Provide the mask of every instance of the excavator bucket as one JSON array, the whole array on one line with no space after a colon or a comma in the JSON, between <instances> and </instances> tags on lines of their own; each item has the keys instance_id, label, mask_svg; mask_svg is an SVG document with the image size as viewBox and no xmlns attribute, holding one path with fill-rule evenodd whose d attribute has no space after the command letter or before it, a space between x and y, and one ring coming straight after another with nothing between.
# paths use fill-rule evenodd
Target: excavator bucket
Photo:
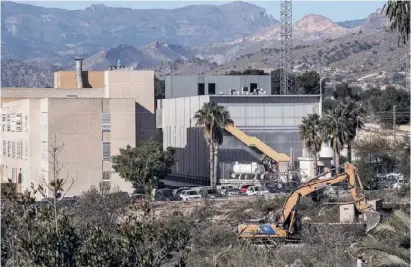
<instances>
[{"instance_id":1,"label":"excavator bucket","mask_svg":"<svg viewBox=\"0 0 411 267\"><path fill-rule=\"evenodd\" d=\"M376 227L379 223L381 219L381 215L380 212L374 211L364 211L363 214L366 227L366 233L367 233Z\"/></svg>"}]
</instances>

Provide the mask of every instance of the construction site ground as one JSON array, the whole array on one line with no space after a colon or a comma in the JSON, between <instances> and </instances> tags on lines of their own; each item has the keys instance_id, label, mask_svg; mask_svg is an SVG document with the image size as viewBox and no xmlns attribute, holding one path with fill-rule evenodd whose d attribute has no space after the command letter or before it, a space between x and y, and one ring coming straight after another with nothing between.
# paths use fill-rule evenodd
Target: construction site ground
<instances>
[{"instance_id":1,"label":"construction site ground","mask_svg":"<svg viewBox=\"0 0 411 267\"><path fill-rule=\"evenodd\" d=\"M198 218L205 221L227 223L234 225L245 220L256 218L263 218L269 221L275 220L274 216L282 207L288 194L270 194L262 196L244 196L216 199L184 201L160 201L152 202L150 205L156 217L169 217L178 214ZM339 205L351 201L350 195L343 192L339 196L326 199L320 203L315 203L309 198L302 199L299 205L299 213L302 218L309 218L311 223L328 223L339 224ZM383 199L383 208L387 210L401 208L409 209L409 198L405 197L404 198L398 197L395 191L366 191L367 199ZM137 207L135 207L134 212L139 212Z\"/></svg>"}]
</instances>

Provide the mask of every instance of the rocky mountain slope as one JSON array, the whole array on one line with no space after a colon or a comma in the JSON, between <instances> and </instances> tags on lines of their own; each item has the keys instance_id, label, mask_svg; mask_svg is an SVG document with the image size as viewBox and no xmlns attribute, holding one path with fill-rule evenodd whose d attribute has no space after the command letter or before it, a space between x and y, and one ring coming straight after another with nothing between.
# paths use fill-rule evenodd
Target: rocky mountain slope
<instances>
[{"instance_id":1,"label":"rocky mountain slope","mask_svg":"<svg viewBox=\"0 0 411 267\"><path fill-rule=\"evenodd\" d=\"M2 58L24 59L36 57L71 55L77 54L90 55L98 52L102 49L122 44L138 46L159 40L164 40L169 43L194 46L200 44L205 40L212 42L230 39L243 36L248 36L278 22L268 15L264 9L252 4L241 2L234 2L222 5L193 5L175 9L160 9L140 10L136 9L107 7L103 5L93 5L83 10L66 10L54 8L45 8L6 1L2 1L1 29L2 33Z\"/></svg>"},{"instance_id":2,"label":"rocky mountain slope","mask_svg":"<svg viewBox=\"0 0 411 267\"><path fill-rule=\"evenodd\" d=\"M105 34L112 32L125 37L132 28L127 28L128 22L120 30L115 27L107 27L106 31L90 37L90 41L84 49L84 68L90 70L104 70L120 61L121 65L155 69L160 77L169 74L177 74L224 73L229 70L242 70L248 68L259 68L271 70L279 67L280 51L280 25L260 8L243 2L235 2L231 4L216 6L191 6L183 8L188 19L194 20L191 15L204 12L211 8L221 10L225 14L232 14L244 12L243 17L242 28L231 27L226 36L234 36L230 40L205 43L198 45L181 45L181 43L195 43L194 38L181 35L181 31L173 33L180 39L174 45L168 31L161 39L141 45L134 45L142 40L111 46L93 45L98 43L106 44ZM387 20L378 11L363 19L361 24L353 27L361 21L352 22L350 27L344 27L339 23L335 23L323 16L311 14L296 22L293 29L294 67L296 71L317 70L321 62L325 74L340 80L354 80L368 75L377 76L384 80L390 79L405 68L406 48L397 48L395 35L386 28ZM36 42L21 42L17 49L31 49L40 56L22 61L3 60L2 86L51 86L52 71L59 69L73 69L75 48L72 44L64 47L71 47L63 52L58 50L59 41L55 43L57 55L49 56L42 56L42 51L26 47L33 46ZM218 26L226 22L220 21L210 25L202 25L205 37L200 40L218 40L216 33ZM83 11L76 11L84 17L83 12L103 12L112 9L101 6L93 6ZM2 49L12 56L16 49L6 42L12 39L5 39ZM3 24L1 29L20 38L20 32ZM26 6L9 2L1 2L21 8ZM97 53L85 53L94 49L98 49ZM126 13L139 11L126 9ZM99 25L99 22L94 21L90 25ZM53 9L55 13L66 11ZM138 37L143 32L136 30ZM239 19L231 17L232 22ZM258 14L257 9L263 12ZM25 35L26 39L32 38ZM269 26L264 28L265 23ZM41 82L37 81L41 77ZM245 22L248 26L244 27Z\"/></svg>"},{"instance_id":3,"label":"rocky mountain slope","mask_svg":"<svg viewBox=\"0 0 411 267\"><path fill-rule=\"evenodd\" d=\"M386 26L386 19L377 14L371 14L361 26L351 29L343 29L337 25L330 23L318 16L310 16L304 21L297 22L295 35L309 39L319 38L317 42L309 42L299 45L295 45L294 56L294 71L318 70L319 66L322 66L324 76L330 77L337 81L345 81L353 83L365 83L369 77L374 84L387 84L396 79L404 81L404 76L400 77L405 69L407 56L410 47L406 46L397 47L397 34L390 31ZM222 74L230 70L243 70L249 68L263 69L270 71L279 67L280 57L280 49L276 47L276 34L266 34L264 40L269 40L273 39L271 48L263 48L256 52L243 55L219 65L201 61L179 61L157 65L156 70L160 75L179 74L191 75L200 74ZM276 32L271 29L266 32ZM250 37L249 40L258 38ZM312 27L313 23L318 25ZM266 41L267 45L271 41Z\"/></svg>"}]
</instances>

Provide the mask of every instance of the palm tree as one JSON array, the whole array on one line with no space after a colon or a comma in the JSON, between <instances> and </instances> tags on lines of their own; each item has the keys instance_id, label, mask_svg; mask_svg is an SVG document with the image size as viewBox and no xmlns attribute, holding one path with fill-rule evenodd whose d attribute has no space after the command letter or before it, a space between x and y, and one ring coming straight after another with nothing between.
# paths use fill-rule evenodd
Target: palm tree
<instances>
[{"instance_id":1,"label":"palm tree","mask_svg":"<svg viewBox=\"0 0 411 267\"><path fill-rule=\"evenodd\" d=\"M406 267L410 266L410 216L398 209L387 221L377 226L373 235L363 241L357 249L359 251L366 251L375 252L376 256L376 260L373 259L372 266L383 267Z\"/></svg>"},{"instance_id":2,"label":"palm tree","mask_svg":"<svg viewBox=\"0 0 411 267\"><path fill-rule=\"evenodd\" d=\"M299 132L300 138L304 143L305 147L309 152L314 160L314 176L318 175L317 155L321 149L322 139L320 135L320 125L321 123L319 114L308 114L308 117L304 117L301 124L299 126Z\"/></svg>"},{"instance_id":3,"label":"palm tree","mask_svg":"<svg viewBox=\"0 0 411 267\"><path fill-rule=\"evenodd\" d=\"M202 108L195 113L194 117L197 121L195 126L204 127L204 137L209 147L210 153L210 180L211 186L216 187L217 183L218 168L219 146L223 141L223 133L222 129L228 125L233 124L229 112L224 109L224 107L220 106L213 102L203 104Z\"/></svg>"},{"instance_id":4,"label":"palm tree","mask_svg":"<svg viewBox=\"0 0 411 267\"><path fill-rule=\"evenodd\" d=\"M410 27L410 9L411 5L409 0L402 1L396 0L390 0L383 6L382 13L387 16L391 23L391 30L395 30L399 31L398 46L401 39L405 45L409 41Z\"/></svg>"},{"instance_id":5,"label":"palm tree","mask_svg":"<svg viewBox=\"0 0 411 267\"><path fill-rule=\"evenodd\" d=\"M341 151L349 139L349 137L352 133L351 127L354 123L353 118L347 115L348 113L348 106L341 103L335 108L327 111L322 119L321 128L323 132L322 135L325 140L329 142L335 154L335 164L337 172L339 174L340 164L340 157Z\"/></svg>"},{"instance_id":6,"label":"palm tree","mask_svg":"<svg viewBox=\"0 0 411 267\"><path fill-rule=\"evenodd\" d=\"M361 129L362 128L364 124L362 120L362 116L365 114L365 110L360 106L359 108L354 101L347 99L349 100L345 100L342 104L345 105L345 114L347 122L347 123L351 123L348 126L348 134L346 138L347 150L347 154L348 162L352 163L351 162L352 158L352 142L353 142L355 138L357 133L357 129Z\"/></svg>"}]
</instances>

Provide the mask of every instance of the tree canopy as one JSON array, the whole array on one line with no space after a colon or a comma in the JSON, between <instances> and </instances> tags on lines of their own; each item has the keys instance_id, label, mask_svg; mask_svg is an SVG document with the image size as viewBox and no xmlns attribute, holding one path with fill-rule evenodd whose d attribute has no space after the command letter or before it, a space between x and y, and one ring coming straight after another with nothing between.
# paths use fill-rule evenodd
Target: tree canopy
<instances>
[{"instance_id":1,"label":"tree canopy","mask_svg":"<svg viewBox=\"0 0 411 267\"><path fill-rule=\"evenodd\" d=\"M405 1L395 0L389 0L384 6L382 12L384 14L387 16L391 23L391 30L395 30L399 32L398 45L401 41L405 44L407 44L409 40L410 28L410 7L411 9L410 1L406 0Z\"/></svg>"},{"instance_id":2,"label":"tree canopy","mask_svg":"<svg viewBox=\"0 0 411 267\"><path fill-rule=\"evenodd\" d=\"M175 151L169 147L164 151L162 143L152 139L150 139L142 144L141 146L132 148L129 144L126 148L120 148L120 154L112 157L113 168L124 180L131 182L133 187L136 189L143 189L147 194L154 187L158 179L166 175L171 172L171 168L175 163Z\"/></svg>"}]
</instances>

